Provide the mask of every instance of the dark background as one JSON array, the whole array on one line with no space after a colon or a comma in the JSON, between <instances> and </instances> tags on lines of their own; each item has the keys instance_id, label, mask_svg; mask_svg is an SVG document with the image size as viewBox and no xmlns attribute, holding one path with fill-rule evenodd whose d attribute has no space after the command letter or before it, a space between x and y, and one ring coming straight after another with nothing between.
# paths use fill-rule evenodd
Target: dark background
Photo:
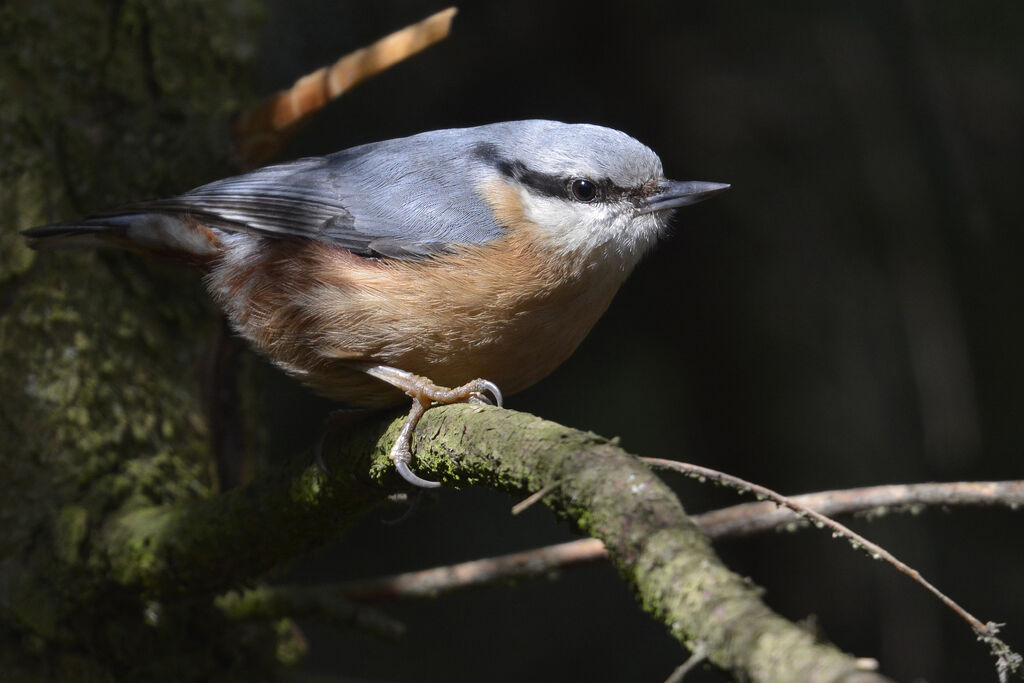
<instances>
[{"instance_id":1,"label":"dark background","mask_svg":"<svg viewBox=\"0 0 1024 683\"><path fill-rule=\"evenodd\" d=\"M668 177L731 182L731 192L678 214L672 235L643 262L575 356L540 385L508 400L509 407L614 437L633 453L707 464L789 493L897 482L1021 478L1022 276L1018 264L1024 155L1024 5L1014 1L982 3L932 2L652 3L628 2L464 4L449 40L345 96L298 136L286 156L326 153L355 144L432 129L526 117L604 124L630 133L660 153ZM686 655L661 626L644 616L613 569L599 566L567 572L556 580L387 607L410 628L402 645L303 624L313 650L304 667L374 681L662 681ZM902 681L996 680L991 661L968 627L907 578L817 531L718 543L729 565L766 588L767 603L794 620L807 619L847 652L879 658L884 672ZM514 499L489 492L444 490L409 521L394 527L369 518L339 545L293 567L290 578L330 581L422 568L533 547L572 536L540 505L517 519L508 514ZM936 511L856 525L984 619L1006 622L1005 639L1024 648L1023 520L1007 511ZM272 1L259 58L258 93L284 88L299 76L445 5L422 2L350 2ZM307 445L329 407L274 374L267 379L267 400L299 407L271 427L280 452ZM733 496L679 481L680 496L691 512L733 502ZM722 674L704 670L692 680L723 680Z\"/></svg>"}]
</instances>

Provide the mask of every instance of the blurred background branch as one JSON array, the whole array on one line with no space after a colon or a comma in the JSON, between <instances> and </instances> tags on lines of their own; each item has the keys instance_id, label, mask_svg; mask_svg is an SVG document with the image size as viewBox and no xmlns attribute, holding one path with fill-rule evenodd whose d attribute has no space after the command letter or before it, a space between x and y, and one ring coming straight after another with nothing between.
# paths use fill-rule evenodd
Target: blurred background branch
<instances>
[{"instance_id":1,"label":"blurred background branch","mask_svg":"<svg viewBox=\"0 0 1024 683\"><path fill-rule=\"evenodd\" d=\"M350 599L362 602L433 598L445 593L528 579L555 578L562 570L608 560L607 550L598 538L586 538L515 553L394 575L351 581L336 585L336 590ZM999 506L1015 510L1024 505L1024 481L890 485L788 496L790 501L828 516L864 515L873 520L895 514L919 514L929 507L952 508L967 506ZM711 540L776 531L794 532L807 527L811 523L770 500L736 505L691 516L692 521Z\"/></svg>"}]
</instances>

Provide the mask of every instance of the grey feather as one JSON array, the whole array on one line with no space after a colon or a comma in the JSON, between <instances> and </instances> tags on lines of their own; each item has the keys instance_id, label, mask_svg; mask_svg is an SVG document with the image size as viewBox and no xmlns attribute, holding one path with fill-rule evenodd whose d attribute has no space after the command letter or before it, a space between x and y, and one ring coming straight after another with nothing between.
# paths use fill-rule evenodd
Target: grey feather
<instances>
[{"instance_id":1,"label":"grey feather","mask_svg":"<svg viewBox=\"0 0 1024 683\"><path fill-rule=\"evenodd\" d=\"M559 177L571 175L606 178L624 187L662 173L657 155L622 132L591 125L534 120L497 123L473 128L440 130L355 147L323 157L307 158L212 182L179 196L136 204L77 224L102 223L122 229L117 217L130 223L145 214L179 217L187 215L212 228L279 238L313 239L332 243L359 254L403 259L422 258L454 244L482 244L502 236L506 229L496 223L480 192L486 182L499 176L501 164L524 160L535 171Z\"/></svg>"}]
</instances>

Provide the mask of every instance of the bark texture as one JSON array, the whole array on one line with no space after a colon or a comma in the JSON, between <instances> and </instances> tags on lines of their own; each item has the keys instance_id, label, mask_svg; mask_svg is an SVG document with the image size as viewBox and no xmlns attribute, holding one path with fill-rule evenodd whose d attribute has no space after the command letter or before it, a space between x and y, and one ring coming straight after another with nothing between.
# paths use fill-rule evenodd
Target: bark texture
<instances>
[{"instance_id":1,"label":"bark texture","mask_svg":"<svg viewBox=\"0 0 1024 683\"><path fill-rule=\"evenodd\" d=\"M159 605L113 581L111 559L99 552L112 520L155 504L200 500L212 494L207 435L196 375L204 331L217 322L194 274L167 265L122 255L83 252L35 254L26 248L17 230L146 197L177 192L230 171L227 120L248 96L246 76L260 10L249 0L215 3L184 1L17 0L0 5L0 481L0 665L5 680L88 680L199 679L224 670L223 660L234 660L237 672L266 670L278 649L277 629L266 625L222 628L223 620L213 606Z\"/></svg>"}]
</instances>

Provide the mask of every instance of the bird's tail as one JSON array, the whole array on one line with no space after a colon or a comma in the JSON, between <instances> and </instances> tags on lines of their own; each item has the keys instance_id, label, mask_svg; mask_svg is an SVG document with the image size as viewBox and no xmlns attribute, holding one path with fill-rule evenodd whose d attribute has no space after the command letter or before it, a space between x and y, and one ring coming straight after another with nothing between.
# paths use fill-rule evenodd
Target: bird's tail
<instances>
[{"instance_id":1,"label":"bird's tail","mask_svg":"<svg viewBox=\"0 0 1024 683\"><path fill-rule=\"evenodd\" d=\"M73 222L59 223L35 227L22 231L30 247L40 250L82 248L112 247L164 256L202 266L220 254L220 241L218 233L186 217L150 212L138 212L92 217Z\"/></svg>"}]
</instances>

